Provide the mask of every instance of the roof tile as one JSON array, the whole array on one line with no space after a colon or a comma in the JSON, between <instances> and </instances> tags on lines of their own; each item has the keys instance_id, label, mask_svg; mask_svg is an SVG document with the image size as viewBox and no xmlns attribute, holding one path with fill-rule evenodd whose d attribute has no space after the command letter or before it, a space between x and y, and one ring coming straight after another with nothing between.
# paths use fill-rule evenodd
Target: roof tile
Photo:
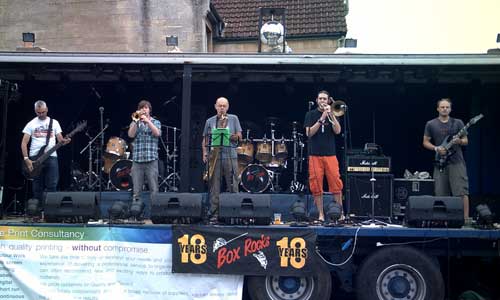
<instances>
[{"instance_id":1,"label":"roof tile","mask_svg":"<svg viewBox=\"0 0 500 300\"><path fill-rule=\"evenodd\" d=\"M312 35L332 35L345 34L347 27L345 15L347 12L347 7L343 4L345 0L239 0L210 0L226 24L223 38L257 38L258 34L259 7L276 8L286 8L286 14L287 36L298 37ZM265 18L264 22L270 20L270 18ZM281 20L279 15L277 21Z\"/></svg>"}]
</instances>

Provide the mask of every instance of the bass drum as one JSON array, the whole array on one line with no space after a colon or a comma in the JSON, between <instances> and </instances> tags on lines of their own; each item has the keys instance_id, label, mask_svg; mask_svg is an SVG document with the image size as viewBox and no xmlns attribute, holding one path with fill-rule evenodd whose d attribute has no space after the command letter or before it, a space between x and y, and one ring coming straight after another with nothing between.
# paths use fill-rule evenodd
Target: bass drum
<instances>
[{"instance_id":1,"label":"bass drum","mask_svg":"<svg viewBox=\"0 0 500 300\"><path fill-rule=\"evenodd\" d=\"M130 160L117 160L113 165L110 170L110 181L113 187L117 190L123 190L128 191L132 190L132 179L131 175L132 161Z\"/></svg>"},{"instance_id":2,"label":"bass drum","mask_svg":"<svg viewBox=\"0 0 500 300\"><path fill-rule=\"evenodd\" d=\"M260 165L255 164L251 164L244 168L241 174L241 184L244 190L248 192L255 193L261 193L265 191L269 186L271 182L271 178L267 169Z\"/></svg>"}]
</instances>

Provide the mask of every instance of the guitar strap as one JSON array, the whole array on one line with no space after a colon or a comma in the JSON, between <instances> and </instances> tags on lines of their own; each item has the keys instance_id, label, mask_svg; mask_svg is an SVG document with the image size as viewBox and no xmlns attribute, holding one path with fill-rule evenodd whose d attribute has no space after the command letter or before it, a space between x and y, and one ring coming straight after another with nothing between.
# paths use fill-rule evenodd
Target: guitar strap
<instances>
[{"instance_id":1,"label":"guitar strap","mask_svg":"<svg viewBox=\"0 0 500 300\"><path fill-rule=\"evenodd\" d=\"M53 120L54 119L50 118L49 125L46 138L46 147L49 143L50 137L51 135Z\"/></svg>"}]
</instances>

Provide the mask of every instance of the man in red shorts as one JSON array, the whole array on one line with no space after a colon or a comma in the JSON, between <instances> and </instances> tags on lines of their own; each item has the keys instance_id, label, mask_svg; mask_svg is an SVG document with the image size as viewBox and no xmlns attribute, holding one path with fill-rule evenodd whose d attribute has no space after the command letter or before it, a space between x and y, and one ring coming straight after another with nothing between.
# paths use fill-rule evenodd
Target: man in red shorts
<instances>
[{"instance_id":1,"label":"man in red shorts","mask_svg":"<svg viewBox=\"0 0 500 300\"><path fill-rule=\"evenodd\" d=\"M318 210L319 216L318 220L322 223L325 219L323 205L323 182L325 175L327 180L329 190L334 196L336 202L342 207L342 193L343 183L340 177L339 164L336 155L335 136L341 132L341 127L338 121L331 111L331 104L333 100L327 91L323 90L319 92L316 100L317 104L317 108L308 112L305 117L304 126L308 137L309 165L309 186Z\"/></svg>"}]
</instances>

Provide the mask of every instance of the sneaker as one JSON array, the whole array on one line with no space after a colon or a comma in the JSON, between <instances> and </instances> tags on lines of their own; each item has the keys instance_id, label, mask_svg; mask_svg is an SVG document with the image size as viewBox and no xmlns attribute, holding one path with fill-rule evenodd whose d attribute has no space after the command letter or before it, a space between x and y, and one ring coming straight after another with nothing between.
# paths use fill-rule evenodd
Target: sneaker
<instances>
[{"instance_id":1,"label":"sneaker","mask_svg":"<svg viewBox=\"0 0 500 300\"><path fill-rule=\"evenodd\" d=\"M212 215L209 220L209 224L214 225L214 224L218 224L218 215Z\"/></svg>"}]
</instances>

